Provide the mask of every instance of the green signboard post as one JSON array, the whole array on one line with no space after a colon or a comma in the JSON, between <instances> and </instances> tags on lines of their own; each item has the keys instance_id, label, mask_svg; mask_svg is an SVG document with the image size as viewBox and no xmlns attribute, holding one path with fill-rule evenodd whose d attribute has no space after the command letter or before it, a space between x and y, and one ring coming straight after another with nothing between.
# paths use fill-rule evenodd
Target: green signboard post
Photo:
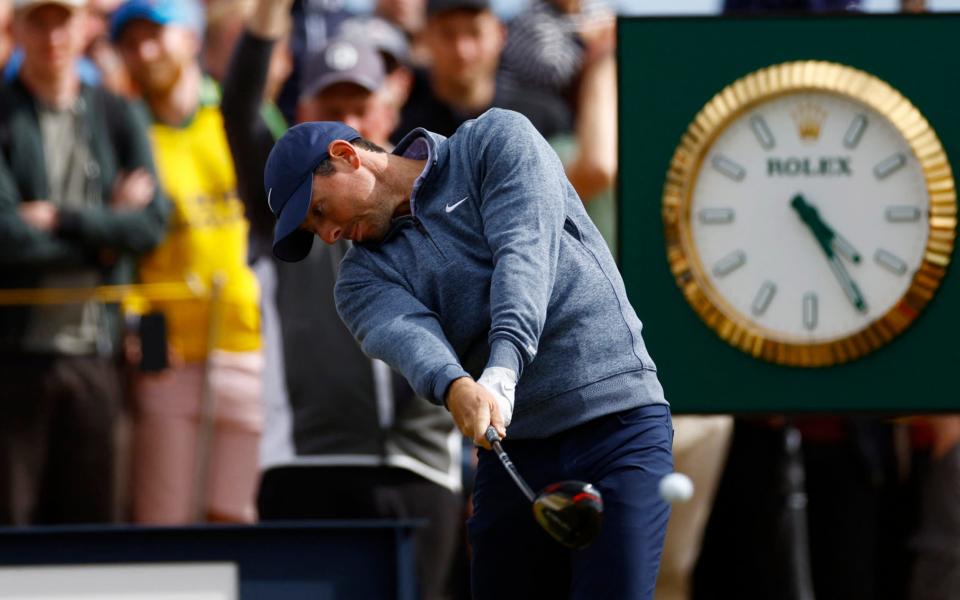
<instances>
[{"instance_id":1,"label":"green signboard post","mask_svg":"<svg viewBox=\"0 0 960 600\"><path fill-rule=\"evenodd\" d=\"M960 265L951 265L957 211L953 182L960 150L960 79L955 76L960 15L919 15L750 18L634 18L619 22L620 122L619 259L630 297L644 324L644 334L676 413L847 411L903 413L960 411L960 395L954 383L960 333Z\"/></svg>"}]
</instances>

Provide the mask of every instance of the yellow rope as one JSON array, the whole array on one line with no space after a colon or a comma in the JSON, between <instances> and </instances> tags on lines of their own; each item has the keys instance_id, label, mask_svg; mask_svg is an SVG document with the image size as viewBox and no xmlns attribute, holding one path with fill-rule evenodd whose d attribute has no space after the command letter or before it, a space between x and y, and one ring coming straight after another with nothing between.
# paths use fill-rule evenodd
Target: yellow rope
<instances>
[{"instance_id":1,"label":"yellow rope","mask_svg":"<svg viewBox=\"0 0 960 600\"><path fill-rule=\"evenodd\" d=\"M178 282L101 286L89 288L8 289L0 289L0 306L9 305L46 305L82 303L90 301L97 301L105 303L120 303L128 297L134 295L150 301L173 301L206 298L210 292L198 281L194 280L189 283L185 282Z\"/></svg>"}]
</instances>

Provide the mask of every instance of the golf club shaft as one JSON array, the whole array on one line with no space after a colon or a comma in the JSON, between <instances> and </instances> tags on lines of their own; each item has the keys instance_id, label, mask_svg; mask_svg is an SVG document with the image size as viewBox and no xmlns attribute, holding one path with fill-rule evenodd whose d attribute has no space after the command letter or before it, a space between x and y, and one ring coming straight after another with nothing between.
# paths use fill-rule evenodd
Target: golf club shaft
<instances>
[{"instance_id":1,"label":"golf club shaft","mask_svg":"<svg viewBox=\"0 0 960 600\"><path fill-rule=\"evenodd\" d=\"M535 498L535 494L523 479L516 467L503 449L500 442L500 438L493 426L489 426L485 433L485 437L490 444L508 473L530 502L534 502Z\"/></svg>"}]
</instances>

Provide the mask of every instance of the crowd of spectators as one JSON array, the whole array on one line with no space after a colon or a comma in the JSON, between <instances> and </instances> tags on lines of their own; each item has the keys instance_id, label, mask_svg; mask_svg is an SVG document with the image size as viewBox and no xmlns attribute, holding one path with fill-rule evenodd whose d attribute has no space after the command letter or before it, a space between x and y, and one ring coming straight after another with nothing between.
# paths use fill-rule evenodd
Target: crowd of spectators
<instances>
[{"instance_id":1,"label":"crowd of spectators","mask_svg":"<svg viewBox=\"0 0 960 600\"><path fill-rule=\"evenodd\" d=\"M425 518L428 525L418 532L418 573L424 598L447 598L464 563L464 482L472 457L445 410L416 397L407 384L384 364L365 357L340 322L333 304L332 287L347 242L315 246L308 260L295 264L277 262L270 251L273 223L261 174L273 142L291 123L339 119L386 148L416 126L451 135L459 124L495 106L523 111L547 136L572 135L585 113L606 111L615 124L614 78L594 92L604 103L577 103L589 60L571 56L566 88L524 89L522 78L499 67L509 31L486 0L379 1L371 14L355 14L331 0L2 0L0 4L0 51L4 82L0 95L0 265L4 288L52 292L55 300L0 307L0 392L6 410L0 425L0 523L8 525L131 522L154 525L315 518ZM57 291L137 284L115 299L56 300ZM576 25L576 8L565 7L553 17ZM592 178L610 187L616 164ZM590 57L612 63L612 43ZM579 44L577 29L567 28L568 42ZM615 157L615 138L602 137Z\"/></svg>"},{"instance_id":2,"label":"crowd of spectators","mask_svg":"<svg viewBox=\"0 0 960 600\"><path fill-rule=\"evenodd\" d=\"M600 0L531 0L507 23L488 0L378 0L362 15L338 0L0 0L0 288L36 290L35 300L0 307L0 525L132 522L159 525L289 519L424 517L428 525L418 532L418 574L424 599L459 596L465 549L463 526L473 456L445 410L417 397L401 377L361 352L335 312L332 289L347 242L314 245L306 261L277 262L270 250L274 222L262 174L272 144L292 123L340 120L388 150L416 126L445 135L493 106L523 112L564 158L566 173L605 234L612 236L612 190L617 171L615 16ZM780 500L776 475L743 481L777 461L778 424L718 418L677 422L678 466L698 479L698 496L668 539L663 573L678 579L676 598L688 598L693 566L706 527L699 598L736 568L760 561L727 551L748 508L739 499L751 482L761 486L757 497ZM812 529L840 531L851 544L864 530L875 534L877 553L849 563L867 570L906 562L908 521L894 522L904 530L878 535L909 478L897 470L898 426L874 420L827 419L803 424L810 441ZM933 422L934 439L921 517L928 546L953 542L935 533L943 515L956 519L960 426L948 419ZM129 290L116 296L57 301L57 293L76 288ZM817 568L825 586L851 584L839 564L827 561ZM823 557L840 548L837 536L813 537ZM894 568L873 579L873 590L899 574ZM732 429L735 433L729 468L720 481ZM762 540L770 521L758 520L752 533ZM944 568L935 550L922 569ZM714 489L719 485L717 509L708 527ZM837 494L833 478L843 475L848 487ZM836 523L837 495L843 496L843 519Z\"/></svg>"}]
</instances>

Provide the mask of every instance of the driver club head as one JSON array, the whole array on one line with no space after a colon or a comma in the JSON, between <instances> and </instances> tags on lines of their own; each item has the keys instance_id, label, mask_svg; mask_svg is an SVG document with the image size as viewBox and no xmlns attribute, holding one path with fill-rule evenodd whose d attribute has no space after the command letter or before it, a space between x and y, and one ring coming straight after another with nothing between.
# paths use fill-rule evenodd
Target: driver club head
<instances>
[{"instance_id":1,"label":"driver club head","mask_svg":"<svg viewBox=\"0 0 960 600\"><path fill-rule=\"evenodd\" d=\"M536 519L546 532L563 545L575 549L585 548L595 539L601 527L603 511L603 501L600 492L587 482L568 480L548 485L538 494L533 504L533 511Z\"/></svg>"}]
</instances>

